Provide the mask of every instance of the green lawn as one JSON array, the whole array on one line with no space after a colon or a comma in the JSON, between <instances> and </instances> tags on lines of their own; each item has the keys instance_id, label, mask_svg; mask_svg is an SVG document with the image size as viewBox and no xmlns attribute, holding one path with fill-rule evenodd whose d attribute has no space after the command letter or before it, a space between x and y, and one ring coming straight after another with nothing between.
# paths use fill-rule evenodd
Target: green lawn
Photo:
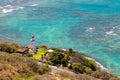
<instances>
[{"instance_id":1,"label":"green lawn","mask_svg":"<svg viewBox=\"0 0 120 80\"><path fill-rule=\"evenodd\" d=\"M37 59L37 60L41 58L42 55L46 53L47 50L42 48L38 49L36 54L33 55L33 58Z\"/></svg>"}]
</instances>

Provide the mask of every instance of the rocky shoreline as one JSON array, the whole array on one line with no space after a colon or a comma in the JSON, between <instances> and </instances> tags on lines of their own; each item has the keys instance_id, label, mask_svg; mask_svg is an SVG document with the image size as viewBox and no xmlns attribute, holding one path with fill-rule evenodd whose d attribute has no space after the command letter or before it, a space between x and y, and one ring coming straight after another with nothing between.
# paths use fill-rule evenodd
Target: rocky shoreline
<instances>
[{"instance_id":1,"label":"rocky shoreline","mask_svg":"<svg viewBox=\"0 0 120 80\"><path fill-rule=\"evenodd\" d=\"M107 73L111 73L108 69L104 67L101 63L94 59L89 57L86 57L86 59L95 61L95 62L97 66L98 67L102 70L100 71L106 71Z\"/></svg>"},{"instance_id":2,"label":"rocky shoreline","mask_svg":"<svg viewBox=\"0 0 120 80\"><path fill-rule=\"evenodd\" d=\"M101 71L104 71L108 73L112 73L99 62L93 58L87 56L86 58L85 56L86 59L94 61L97 67L101 69ZM68 49L61 49L65 51Z\"/></svg>"}]
</instances>

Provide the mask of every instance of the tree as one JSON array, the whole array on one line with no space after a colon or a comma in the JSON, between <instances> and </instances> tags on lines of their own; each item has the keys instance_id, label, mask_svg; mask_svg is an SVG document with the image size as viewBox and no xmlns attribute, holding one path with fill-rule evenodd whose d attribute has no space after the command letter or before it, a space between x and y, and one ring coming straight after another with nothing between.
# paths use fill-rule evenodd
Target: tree
<instances>
[{"instance_id":1,"label":"tree","mask_svg":"<svg viewBox=\"0 0 120 80\"><path fill-rule=\"evenodd\" d=\"M80 73L84 73L85 71L85 65L84 67L81 63L77 62L73 62L75 63L72 63L72 68L75 72Z\"/></svg>"},{"instance_id":2,"label":"tree","mask_svg":"<svg viewBox=\"0 0 120 80\"><path fill-rule=\"evenodd\" d=\"M61 61L64 56L63 55L61 52L51 52L53 53L49 53L51 58L50 59L50 60L54 65L59 64L61 64Z\"/></svg>"}]
</instances>

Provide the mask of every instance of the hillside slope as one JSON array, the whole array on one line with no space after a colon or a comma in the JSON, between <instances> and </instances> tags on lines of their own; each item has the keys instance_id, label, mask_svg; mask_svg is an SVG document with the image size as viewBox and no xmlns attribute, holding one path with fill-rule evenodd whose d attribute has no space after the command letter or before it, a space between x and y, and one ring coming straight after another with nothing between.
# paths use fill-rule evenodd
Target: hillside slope
<instances>
[{"instance_id":1,"label":"hillside slope","mask_svg":"<svg viewBox=\"0 0 120 80\"><path fill-rule=\"evenodd\" d=\"M84 57L86 57L83 53L79 53L74 51L71 49L69 49L65 51L61 49L54 48L50 48L42 47L42 49L44 48L48 50L50 49L54 51L52 52L48 52L45 54L49 55L49 59L45 61L38 62L38 60L37 60L32 57L25 56L21 56L19 53L15 53L17 49L22 47L14 43L8 42L2 42L4 41L0 42L0 80L120 80L120 79L110 73L104 72L106 71L102 71L95 65L94 61L89 60ZM59 66L63 66L62 68ZM51 63L53 64L50 64ZM49 64L51 65L48 65Z\"/></svg>"}]
</instances>

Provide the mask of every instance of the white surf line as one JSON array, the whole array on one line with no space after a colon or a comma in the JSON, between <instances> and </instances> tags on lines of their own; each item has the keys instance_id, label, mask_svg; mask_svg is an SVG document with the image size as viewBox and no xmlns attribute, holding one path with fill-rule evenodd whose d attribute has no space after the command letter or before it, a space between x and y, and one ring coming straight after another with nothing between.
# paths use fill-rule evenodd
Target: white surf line
<instances>
[{"instance_id":1,"label":"white surf line","mask_svg":"<svg viewBox=\"0 0 120 80\"><path fill-rule=\"evenodd\" d=\"M86 57L86 59L95 61L95 62L97 66L98 67L103 71L105 71L109 73L111 73L108 69L101 64L101 63L94 59L89 57Z\"/></svg>"},{"instance_id":2,"label":"white surf line","mask_svg":"<svg viewBox=\"0 0 120 80\"><path fill-rule=\"evenodd\" d=\"M33 7L38 5L40 4L35 4L37 3L31 5L29 6L33 6Z\"/></svg>"},{"instance_id":3,"label":"white surf line","mask_svg":"<svg viewBox=\"0 0 120 80\"><path fill-rule=\"evenodd\" d=\"M24 9L24 6L14 6L10 5L6 5L4 6L0 6L0 11L2 11L4 13L9 13L17 10L21 10Z\"/></svg>"}]
</instances>

